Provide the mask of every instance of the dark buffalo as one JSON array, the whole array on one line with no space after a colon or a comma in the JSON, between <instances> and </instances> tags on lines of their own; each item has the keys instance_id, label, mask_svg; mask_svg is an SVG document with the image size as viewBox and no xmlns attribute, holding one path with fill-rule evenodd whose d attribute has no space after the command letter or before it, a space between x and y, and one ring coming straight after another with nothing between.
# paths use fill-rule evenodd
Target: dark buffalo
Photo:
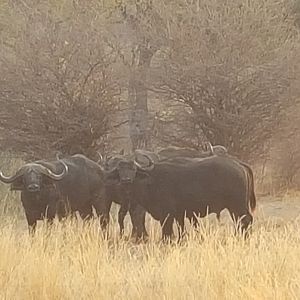
<instances>
[{"instance_id":1,"label":"dark buffalo","mask_svg":"<svg viewBox=\"0 0 300 300\"><path fill-rule=\"evenodd\" d=\"M215 155L228 155L228 151L224 146L218 145L213 146L208 142L208 150L203 152L188 148L170 147L162 149L156 153L154 152L143 150L142 154L137 150L137 160L139 164L144 165L148 163L148 156L155 163L176 158L186 157L195 158L203 158ZM132 235L139 238L142 236L148 236L145 226L145 211L142 207L138 206L138 209L131 209L124 204L124 194L123 187L119 185L110 184L107 191L109 201L114 202L121 205L118 214L118 221L120 228L121 236L124 230L124 219L128 211L130 215L132 224ZM114 169L119 170L123 168L118 166L118 164L123 161L126 165L130 160L130 156L124 156L124 151L108 157L104 159L99 153L100 159L98 162L105 166L108 169ZM198 226L198 220L197 216L202 216L206 214L205 208L204 208L197 212L194 210L186 212L186 215L193 225ZM242 162L239 162L248 169L249 175L252 179L252 185L253 183L253 176L251 168ZM218 221L220 221L220 212L216 212ZM129 178L123 178L125 181ZM130 177L129 173L127 177Z\"/></svg>"},{"instance_id":2,"label":"dark buffalo","mask_svg":"<svg viewBox=\"0 0 300 300\"><path fill-rule=\"evenodd\" d=\"M204 158L215 155L218 156L226 156L240 163L241 166L244 167L248 177L249 177L250 191L254 191L254 179L253 172L250 166L244 162L234 157L229 154L227 148L221 145L212 145L211 143L207 143L207 151L201 152L197 150L188 148L170 147L162 149L163 150L158 151L159 159L160 161L171 160L175 158L181 158L185 157L190 158ZM197 219L194 213L187 213L187 216L194 225L198 224ZM216 213L217 218L220 223L220 213ZM250 197L255 198L254 194ZM152 156L149 157L152 158Z\"/></svg>"},{"instance_id":3,"label":"dark buffalo","mask_svg":"<svg viewBox=\"0 0 300 300\"><path fill-rule=\"evenodd\" d=\"M152 216L155 219L160 221L164 238L169 238L172 234L172 229L173 221L176 220L180 227L180 231L184 232L184 216L195 212L202 216L207 213L220 213L223 209L227 208L234 220L239 220L242 231L246 231L253 220L251 212L255 209L256 204L254 192L249 190L252 186L249 182L249 177L244 167L238 162L228 157L212 156L204 159L192 158L178 158L160 162L154 164L150 158L151 164L147 167L143 167L136 161L119 164L120 168L111 170L110 179L120 183L124 177L127 181L130 177L131 184L122 185L124 190L131 196L127 198L133 208L136 203L144 207Z\"/></svg>"},{"instance_id":4,"label":"dark buffalo","mask_svg":"<svg viewBox=\"0 0 300 300\"><path fill-rule=\"evenodd\" d=\"M200 153L198 157L194 158L197 159L206 158L214 155L219 156L225 156L230 159L231 159L240 164L240 166L244 168L248 181L249 185L250 201L255 202L254 183L254 179L253 172L250 166L246 163L228 154L227 149L221 145L213 146L210 145L210 152L206 152ZM206 215L207 211L201 208L197 213L195 210L186 211L186 216L196 228L198 224L198 216L202 217ZM162 159L161 162L167 162L167 161L175 163L184 164L190 159L186 160L187 157L175 156L174 157ZM217 220L220 222L220 215L221 211L218 212L216 211Z\"/></svg>"},{"instance_id":5,"label":"dark buffalo","mask_svg":"<svg viewBox=\"0 0 300 300\"><path fill-rule=\"evenodd\" d=\"M11 190L21 191L21 199L25 212L29 228L34 231L38 220L45 218L51 222L56 215L60 219L71 213L78 211L82 218L88 218L92 217L92 206L95 207L97 214L102 216L102 224L105 229L108 219L108 206L105 202L104 193L103 174L101 169L98 164L81 155L75 155L68 158L60 159L56 161L46 161L42 160L26 164L19 169L13 176L6 177L0 171L0 180L5 183L11 184Z\"/></svg>"},{"instance_id":6,"label":"dark buffalo","mask_svg":"<svg viewBox=\"0 0 300 300\"><path fill-rule=\"evenodd\" d=\"M214 155L226 155L228 151L224 146L218 145L213 146L209 142L207 146L208 150L206 151L200 152L197 150L189 148L183 148L172 146L162 149L157 152L143 150L143 155L140 155L137 151L137 159L139 164L144 165L148 163L148 159L144 156L150 157L153 162L156 163L162 161L180 157L197 158L203 158L208 157ZM116 202L121 205L119 212L118 217L120 229L124 228L124 219L128 211L125 207L120 204L124 203L121 198ZM121 156L125 153L123 151L120 155L112 156L113 162L114 163L110 165L113 167L120 161L125 157ZM188 212L187 216L192 223L192 224L197 225L197 218L194 213L190 214ZM141 221L145 218L145 212L141 209L138 210L143 212L144 217L137 218ZM220 223L220 215L221 214L217 213L217 218ZM145 228L144 224L142 228ZM133 212L130 213L133 215ZM140 222L137 223L140 224Z\"/></svg>"},{"instance_id":7,"label":"dark buffalo","mask_svg":"<svg viewBox=\"0 0 300 300\"><path fill-rule=\"evenodd\" d=\"M176 158L179 158L178 162L185 162L179 159L183 157L192 158L204 158L215 155L220 156L226 156L236 161L243 167L244 167L246 172L249 179L250 188L249 189L252 193L251 198L253 199L255 198L254 191L254 179L253 172L250 166L244 162L234 157L229 154L227 148L221 145L212 145L211 143L207 143L207 151L200 152L194 149L174 147L170 147L163 149L158 152L160 162L161 161L172 160ZM193 225L198 226L198 219L196 213L187 212L187 216ZM216 214L217 218L220 223L220 212ZM204 212L202 211L197 214L202 216ZM152 156L149 157L152 158Z\"/></svg>"},{"instance_id":8,"label":"dark buffalo","mask_svg":"<svg viewBox=\"0 0 300 300\"><path fill-rule=\"evenodd\" d=\"M128 210L130 215L132 224L132 236L136 236L138 238L148 236L145 226L145 221L146 211L141 206L137 206L134 210L124 205L124 192L122 186L113 184L109 184L106 189L108 201L114 202L121 205L118 214L118 221L121 235L123 234L124 228L124 220ZM183 157L202 158L214 155L216 151L219 155L227 153L227 149L224 147L219 145L213 146L209 142L208 150L204 152L200 152L194 149L186 148L172 147L164 148L156 153L151 151L143 150L143 154L140 154L137 150L137 159L138 163L143 165L148 163L148 158L149 156L154 163L174 158ZM124 155L124 149L119 153L113 154L104 158L99 152L99 158L98 163L108 169L122 170L121 165L119 168L118 164L124 162L125 164L129 162L132 157ZM194 213L188 214L187 216L193 224L197 224L197 218ZM217 218L220 222L220 214L217 214ZM121 175L121 176L125 182L127 179Z\"/></svg>"},{"instance_id":9,"label":"dark buffalo","mask_svg":"<svg viewBox=\"0 0 300 300\"><path fill-rule=\"evenodd\" d=\"M106 158L105 159L101 158L101 161L98 161L104 173L109 175L105 181L105 188L106 204L110 208L113 201L121 206L118 213L118 220L120 231L121 237L124 232L124 220L128 211L131 219L132 227L132 237L139 239L149 237L145 227L145 221L146 211L142 206L136 205L133 210L129 205L124 205L124 201L128 196L122 187L127 184L132 184L131 180L134 176L130 172L130 170L125 174L122 173L123 169L123 164L134 164L134 160L129 156L124 155L124 153L120 153ZM107 170L115 170L116 172L120 172L120 181L116 182L115 180L111 181L111 172ZM132 165L132 170L134 167Z\"/></svg>"},{"instance_id":10,"label":"dark buffalo","mask_svg":"<svg viewBox=\"0 0 300 300\"><path fill-rule=\"evenodd\" d=\"M205 158L214 155L227 155L228 151L225 147L221 145L217 145L213 146L211 143L207 143L207 150L201 152L198 150L190 148L183 148L172 146L163 149L159 151L158 151L157 155L159 156L159 161L162 161L180 157L195 158ZM188 213L187 211L187 216L191 223L196 226L198 224L198 220L195 214L193 213ZM220 223L220 212L216 214L217 219Z\"/></svg>"}]
</instances>

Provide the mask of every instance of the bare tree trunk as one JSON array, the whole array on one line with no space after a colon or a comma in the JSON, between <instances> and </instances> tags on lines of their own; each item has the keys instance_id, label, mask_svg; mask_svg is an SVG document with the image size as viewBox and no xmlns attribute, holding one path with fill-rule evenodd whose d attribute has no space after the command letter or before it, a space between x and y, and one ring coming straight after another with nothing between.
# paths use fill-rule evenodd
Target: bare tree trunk
<instances>
[{"instance_id":1,"label":"bare tree trunk","mask_svg":"<svg viewBox=\"0 0 300 300\"><path fill-rule=\"evenodd\" d=\"M151 60L156 51L150 48L145 40L144 44L139 46L133 64L133 68L131 74L128 85L128 95L130 107L129 120L129 132L132 145L132 151L138 148L143 149L148 149L151 147L151 143L149 131L148 99L148 93L146 85L145 85L147 78L148 71L150 67Z\"/></svg>"},{"instance_id":2,"label":"bare tree trunk","mask_svg":"<svg viewBox=\"0 0 300 300\"><path fill-rule=\"evenodd\" d=\"M148 99L148 92L146 83L151 61L154 55L159 49L166 39L164 33L164 23L159 14L155 11L151 0L135 0L134 4L130 4L126 1L118 0L118 7L129 31L128 36L132 36L132 54L131 71L128 83L128 98L130 107L129 118L129 134L132 146L132 150L139 148L149 149L151 145L149 130Z\"/></svg>"}]
</instances>

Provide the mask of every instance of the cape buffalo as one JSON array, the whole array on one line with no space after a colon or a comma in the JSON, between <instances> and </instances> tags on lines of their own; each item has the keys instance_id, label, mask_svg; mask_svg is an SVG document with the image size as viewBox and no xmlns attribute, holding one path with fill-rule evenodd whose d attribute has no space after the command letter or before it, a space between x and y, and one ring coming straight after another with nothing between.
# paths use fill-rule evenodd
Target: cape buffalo
<instances>
[{"instance_id":1,"label":"cape buffalo","mask_svg":"<svg viewBox=\"0 0 300 300\"><path fill-rule=\"evenodd\" d=\"M214 155L223 155L227 154L227 150L224 146L218 145L213 146L208 142L208 151L200 152L194 149L188 148L181 148L172 146L159 150L157 153L155 152L144 150L142 156L137 150L137 161L142 165L148 164L148 159L144 156L150 157L153 162L155 163L166 160L179 157L202 158ZM124 219L128 211L129 211L131 218L132 224L136 223L138 227L133 226L132 234L137 236L137 232L145 236L149 236L148 235L145 228L145 215L146 213L142 207L140 207L136 210L130 209L123 204L124 195L123 197L122 192L119 186L118 187L111 185L109 194L113 195L111 200L121 205L118 214L118 221L120 229L122 235L124 228ZM113 155L105 159L99 153L100 159L98 162L106 166L108 169L116 167L120 161L129 159L124 156L124 151L122 150L119 154ZM192 223L195 227L198 223L198 220L194 213L187 214L187 216ZM220 213L217 213L217 218L220 223Z\"/></svg>"},{"instance_id":2,"label":"cape buffalo","mask_svg":"<svg viewBox=\"0 0 300 300\"><path fill-rule=\"evenodd\" d=\"M253 189L253 185L249 184L249 177L244 167L238 162L226 156L216 156L214 155L203 159L195 158L177 158L159 162L154 164L152 160L148 157L150 165L146 167L141 166L136 160L119 163L119 168L111 169L110 180L121 184L125 178L127 182L130 180L131 184L122 185L123 189L127 192L127 199L132 207L137 204L141 205L151 214L153 218L160 221L162 228L163 238L169 238L172 234L172 229L173 221L176 220L180 227L180 231L184 232L184 214L199 213L201 217L207 213L220 213L223 209L228 208L232 218L240 221L239 225L242 231L246 231L253 220L251 212L255 209L256 201Z\"/></svg>"},{"instance_id":3,"label":"cape buffalo","mask_svg":"<svg viewBox=\"0 0 300 300\"><path fill-rule=\"evenodd\" d=\"M220 156L226 156L238 162L242 166L244 167L248 177L249 177L249 183L252 187L249 189L254 192L254 183L253 172L250 166L244 162L243 162L235 157L231 156L228 152L227 148L221 145L212 145L209 141L207 144L207 151L201 152L197 150L188 148L171 147L165 148L157 152L160 161L165 161L176 158L184 158L182 157L191 158L204 158L215 155ZM197 217L193 214L187 213L187 217L189 218L193 225L197 225L198 221ZM220 223L220 213L216 213L217 218ZM255 194L250 197L255 198Z\"/></svg>"},{"instance_id":4,"label":"cape buffalo","mask_svg":"<svg viewBox=\"0 0 300 300\"><path fill-rule=\"evenodd\" d=\"M123 185L131 183L129 179L133 177L129 170L128 174L122 174L123 164L129 163L133 163L133 159L129 156L127 156L122 153L101 160L100 165L104 173L110 175L112 173L107 170L115 170L121 174L120 177L122 180L116 184L116 181L111 181L109 176L105 180L105 188L106 204L110 208L113 201L121 206L118 213L118 220L120 231L121 237L124 232L124 220L128 211L131 219L132 227L132 237L136 237L138 239L143 238L147 238L148 234L145 227L145 219L146 213L145 209L141 206L137 205L132 210L130 206L124 204L124 199L128 197L125 192L123 188Z\"/></svg>"},{"instance_id":5,"label":"cape buffalo","mask_svg":"<svg viewBox=\"0 0 300 300\"><path fill-rule=\"evenodd\" d=\"M228 151L224 146L218 145L213 146L208 142L207 149L209 150L202 152L188 148L171 147L165 148L157 152L154 152L143 150L141 154L138 149L136 152L136 157L139 164L144 165L148 163L148 158L149 156L154 163L175 159L175 158L179 159L183 157L198 158L203 158L215 155L221 156L228 155ZM128 211L129 211L133 227L132 231L132 235L137 237L148 236L145 226L145 210L140 206L136 209L128 207L124 200L125 196L122 186L113 184L110 184L107 190L106 188L109 200L121 205L118 214L118 219L121 235L122 235L124 228L124 219ZM123 168L117 165L122 161L128 162L130 160L130 156L125 156L123 151L120 153L104 158L99 153L100 159L98 162L107 169L112 169L119 170ZM186 212L186 216L194 226L198 226L198 221L197 214L202 216L206 214L205 208L197 212L195 210ZM251 168L243 162L239 161L241 165L243 165L248 173L253 186L253 174ZM220 223L220 212L216 212L217 219ZM126 178L122 179L126 181Z\"/></svg>"},{"instance_id":6,"label":"cape buffalo","mask_svg":"<svg viewBox=\"0 0 300 300\"><path fill-rule=\"evenodd\" d=\"M75 155L68 158L60 159L56 161L49 161L41 160L25 164L12 176L5 176L0 170L0 180L5 183L11 184L11 190L21 191L21 201L24 208L30 232L34 232L38 220L45 218L51 222L57 213L59 219L77 210L82 218L90 218L92 215L92 206L94 206L98 215L101 215L101 222L104 229L108 221L108 212L109 206L105 202L104 193L103 174L101 169L98 164L81 155Z\"/></svg>"},{"instance_id":7,"label":"cape buffalo","mask_svg":"<svg viewBox=\"0 0 300 300\"><path fill-rule=\"evenodd\" d=\"M145 219L146 211L139 205L134 210L124 204L124 194L123 187L119 187L121 185L109 184L106 189L108 201L114 202L121 205L118 214L118 221L121 235L123 234L124 228L124 220L128 211L130 215L132 224L132 236L136 236L138 238L148 236L145 226ZM143 154L140 154L137 150L137 161L143 165L148 163L147 157L150 157L153 162L157 163L157 162L180 157L193 157L195 158L212 156L213 154L224 155L228 150L223 146L219 145L213 146L209 143L208 146L208 150L204 152L200 152L194 149L174 147L170 147L162 149L156 153L151 151L143 150ZM99 153L99 158L98 163L106 169L120 169L118 164L123 161L127 162L130 160L130 156L124 154L124 149L120 153L112 154L105 158ZM198 220L194 213L187 214L187 216L196 227ZM220 215L218 212L217 217L218 221L220 221Z\"/></svg>"}]
</instances>

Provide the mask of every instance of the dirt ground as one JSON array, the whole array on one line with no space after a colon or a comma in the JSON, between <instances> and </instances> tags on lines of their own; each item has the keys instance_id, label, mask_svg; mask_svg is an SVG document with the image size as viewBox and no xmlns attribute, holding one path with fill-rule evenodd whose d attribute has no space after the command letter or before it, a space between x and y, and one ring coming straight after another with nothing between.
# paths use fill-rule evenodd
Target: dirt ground
<instances>
[{"instance_id":1,"label":"dirt ground","mask_svg":"<svg viewBox=\"0 0 300 300\"><path fill-rule=\"evenodd\" d=\"M286 219L292 219L297 218L300 214L300 198L299 196L291 199L281 198L275 198L275 199L271 197L260 199L262 200L258 202L258 213L267 217L281 218Z\"/></svg>"},{"instance_id":2,"label":"dirt ground","mask_svg":"<svg viewBox=\"0 0 300 300\"><path fill-rule=\"evenodd\" d=\"M300 221L300 195L293 196L262 196L264 197L257 196L257 207L254 213L254 222L259 222L271 221L275 223L283 223L297 219ZM227 211L222 211L221 217L222 223L230 220L229 215ZM211 218L214 216L208 216Z\"/></svg>"}]
</instances>

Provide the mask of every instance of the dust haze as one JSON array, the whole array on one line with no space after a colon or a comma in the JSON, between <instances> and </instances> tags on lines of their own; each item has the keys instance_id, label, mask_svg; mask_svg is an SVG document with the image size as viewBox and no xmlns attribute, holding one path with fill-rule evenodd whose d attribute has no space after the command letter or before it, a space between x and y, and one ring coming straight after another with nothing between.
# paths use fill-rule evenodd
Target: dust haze
<instances>
[{"instance_id":1,"label":"dust haze","mask_svg":"<svg viewBox=\"0 0 300 300\"><path fill-rule=\"evenodd\" d=\"M124 152L128 156L138 149L155 152L170 146L205 152L208 144L224 146L230 155L250 165L253 170L257 207L254 217L253 235L249 243L235 239L229 214L223 211L220 225L213 214L202 220L202 236L188 226L188 239L181 245L161 245L159 225L147 214L146 226L150 237L149 243L136 244L130 240L131 223L126 216L125 237L118 237L117 214L119 206L114 203L110 213L110 240L100 238L98 223L93 220L86 225L69 220L63 225L56 221L50 231L41 223L33 240L28 235L25 217L19 194L0 182L0 288L0 298L56 299L89 298L152 298L179 299L187 297L214 299L242 298L247 299L296 299L299 295L300 270L295 265L299 262L300 164L300 0L267 1L168 0L64 1L24 0L20 1L6 0L0 2L0 171L13 175L23 164L41 159L55 160L57 153L64 157L81 154L94 161Z\"/></svg>"}]
</instances>

